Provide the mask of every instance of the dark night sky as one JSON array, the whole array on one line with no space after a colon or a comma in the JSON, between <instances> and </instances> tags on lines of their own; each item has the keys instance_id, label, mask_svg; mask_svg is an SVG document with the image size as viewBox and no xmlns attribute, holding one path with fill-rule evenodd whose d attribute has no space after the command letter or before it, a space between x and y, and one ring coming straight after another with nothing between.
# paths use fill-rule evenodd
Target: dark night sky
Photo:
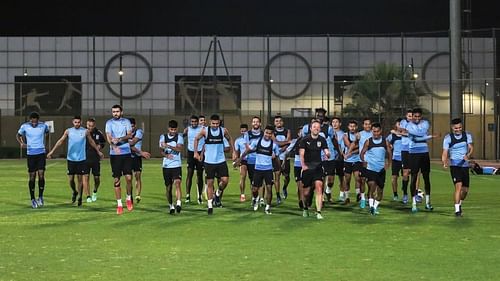
<instances>
[{"instance_id":1,"label":"dark night sky","mask_svg":"<svg viewBox=\"0 0 500 281\"><path fill-rule=\"evenodd\" d=\"M352 34L391 33L447 30L449 17L448 0L325 0L286 0L274 1L248 0L230 0L134 1L132 5L127 1L105 0L67 1L38 1L33 3L24 1L11 1L3 2L0 12L0 36L13 35L211 35L252 35L275 34L291 35L322 34ZM473 29L500 27L499 1L487 0L472 0L472 25Z\"/></svg>"}]
</instances>

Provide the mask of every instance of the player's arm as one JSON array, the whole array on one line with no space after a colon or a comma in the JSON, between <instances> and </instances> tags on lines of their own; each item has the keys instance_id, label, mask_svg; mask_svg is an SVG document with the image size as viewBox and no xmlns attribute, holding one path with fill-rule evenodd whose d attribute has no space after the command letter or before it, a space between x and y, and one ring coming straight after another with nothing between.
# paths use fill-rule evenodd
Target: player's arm
<instances>
[{"instance_id":1,"label":"player's arm","mask_svg":"<svg viewBox=\"0 0 500 281\"><path fill-rule=\"evenodd\" d=\"M364 144L364 145L360 153L360 158L362 162L365 162L365 154L368 149L369 141L366 141Z\"/></svg>"},{"instance_id":2,"label":"player's arm","mask_svg":"<svg viewBox=\"0 0 500 281\"><path fill-rule=\"evenodd\" d=\"M229 148L228 152L232 150L232 147L234 147L234 142L232 138L229 133L228 129L226 128L224 128L224 137L228 140L229 144Z\"/></svg>"},{"instance_id":3,"label":"player's arm","mask_svg":"<svg viewBox=\"0 0 500 281\"><path fill-rule=\"evenodd\" d=\"M386 169L391 166L392 160L392 150L390 149L386 149L386 160L385 169ZM386 147L390 148L390 142L386 140L385 139L386 143Z\"/></svg>"},{"instance_id":4,"label":"player's arm","mask_svg":"<svg viewBox=\"0 0 500 281\"><path fill-rule=\"evenodd\" d=\"M473 148L473 144L471 143L469 143L467 149L468 147L468 151L464 157L464 160L468 161L471 157L474 149Z\"/></svg>"},{"instance_id":5,"label":"player's arm","mask_svg":"<svg viewBox=\"0 0 500 281\"><path fill-rule=\"evenodd\" d=\"M105 145L106 141L103 133L99 130L97 130L97 134L99 137L98 142L99 142L98 144L101 150L102 149L106 146Z\"/></svg>"},{"instance_id":6,"label":"player's arm","mask_svg":"<svg viewBox=\"0 0 500 281\"><path fill-rule=\"evenodd\" d=\"M199 140L204 137L206 136L206 131L204 127L200 130L200 131L196 136L194 139L193 145L194 149L194 158L199 160L200 162L201 160L201 156L198 152L198 148Z\"/></svg>"},{"instance_id":7,"label":"player's arm","mask_svg":"<svg viewBox=\"0 0 500 281\"><path fill-rule=\"evenodd\" d=\"M248 145L247 143L246 148L247 149L243 152L239 158L240 159L242 159L249 154L255 152L256 150L256 145L254 148L253 145Z\"/></svg>"},{"instance_id":8,"label":"player's arm","mask_svg":"<svg viewBox=\"0 0 500 281\"><path fill-rule=\"evenodd\" d=\"M185 137L189 136L188 135L188 128L186 127L183 131L183 132L182 136Z\"/></svg>"},{"instance_id":9,"label":"player's arm","mask_svg":"<svg viewBox=\"0 0 500 281\"><path fill-rule=\"evenodd\" d=\"M92 138L89 131L87 129L86 131L86 139L90 146L95 149L97 153L101 159L105 156L103 154L100 150L100 148L95 142Z\"/></svg>"},{"instance_id":10,"label":"player's arm","mask_svg":"<svg viewBox=\"0 0 500 281\"><path fill-rule=\"evenodd\" d=\"M299 154L301 165L303 171L308 170L308 166L305 164L305 160L304 156L305 152L305 148L301 147L299 149Z\"/></svg>"},{"instance_id":11,"label":"player's arm","mask_svg":"<svg viewBox=\"0 0 500 281\"><path fill-rule=\"evenodd\" d=\"M358 153L359 151L359 145L360 135L358 132L356 135L356 139L352 142L350 142L349 149L347 154L349 155L354 153Z\"/></svg>"},{"instance_id":12,"label":"player's arm","mask_svg":"<svg viewBox=\"0 0 500 281\"><path fill-rule=\"evenodd\" d=\"M21 147L22 148L26 148L27 146L27 145L24 141L24 135L18 133L17 135L16 133L16 139L20 145Z\"/></svg>"},{"instance_id":13,"label":"player's arm","mask_svg":"<svg viewBox=\"0 0 500 281\"><path fill-rule=\"evenodd\" d=\"M66 129L61 137L56 143L52 149L47 155L47 158L50 159L52 158L52 155L54 151L62 145L67 138L69 133L68 129Z\"/></svg>"},{"instance_id":14,"label":"player's arm","mask_svg":"<svg viewBox=\"0 0 500 281\"><path fill-rule=\"evenodd\" d=\"M177 152L182 152L182 151L184 147L184 143L182 137L182 135L179 135L178 137L178 141L177 141L175 146L171 146L167 144L167 148L169 148Z\"/></svg>"}]
</instances>

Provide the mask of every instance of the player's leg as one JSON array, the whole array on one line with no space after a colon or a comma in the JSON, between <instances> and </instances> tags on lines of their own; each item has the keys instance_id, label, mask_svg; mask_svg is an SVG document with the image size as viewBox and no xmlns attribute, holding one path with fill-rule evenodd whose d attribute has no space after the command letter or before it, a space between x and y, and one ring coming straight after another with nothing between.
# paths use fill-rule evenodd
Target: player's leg
<instances>
[{"instance_id":1,"label":"player's leg","mask_svg":"<svg viewBox=\"0 0 500 281\"><path fill-rule=\"evenodd\" d=\"M179 213L181 212L181 207L182 191L181 184L182 172L182 168L180 167L174 169L174 180L173 185L175 186L176 192L176 212Z\"/></svg>"},{"instance_id":2,"label":"player's leg","mask_svg":"<svg viewBox=\"0 0 500 281\"><path fill-rule=\"evenodd\" d=\"M142 171L134 171L135 185L135 199L136 203L139 203L141 201L142 183Z\"/></svg>"},{"instance_id":3,"label":"player's leg","mask_svg":"<svg viewBox=\"0 0 500 281\"><path fill-rule=\"evenodd\" d=\"M246 178L247 176L247 165L243 163L242 163L239 168L240 174L240 179L239 183L240 191L240 202L244 202L246 198L245 197Z\"/></svg>"},{"instance_id":4,"label":"player's leg","mask_svg":"<svg viewBox=\"0 0 500 281\"><path fill-rule=\"evenodd\" d=\"M320 177L319 176L319 172L316 178L315 176L313 183L316 195L315 193L316 212L316 215L317 219L323 219L323 217L321 213L323 204L323 181L317 177Z\"/></svg>"}]
</instances>

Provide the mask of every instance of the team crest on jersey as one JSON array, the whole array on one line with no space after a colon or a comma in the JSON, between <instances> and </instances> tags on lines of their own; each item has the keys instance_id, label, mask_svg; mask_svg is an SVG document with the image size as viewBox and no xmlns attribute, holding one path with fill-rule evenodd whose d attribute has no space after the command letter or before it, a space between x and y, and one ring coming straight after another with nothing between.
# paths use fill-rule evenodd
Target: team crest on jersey
<instances>
[{"instance_id":1,"label":"team crest on jersey","mask_svg":"<svg viewBox=\"0 0 500 281\"><path fill-rule=\"evenodd\" d=\"M321 146L321 142L319 141L317 141L317 147L320 148Z\"/></svg>"}]
</instances>

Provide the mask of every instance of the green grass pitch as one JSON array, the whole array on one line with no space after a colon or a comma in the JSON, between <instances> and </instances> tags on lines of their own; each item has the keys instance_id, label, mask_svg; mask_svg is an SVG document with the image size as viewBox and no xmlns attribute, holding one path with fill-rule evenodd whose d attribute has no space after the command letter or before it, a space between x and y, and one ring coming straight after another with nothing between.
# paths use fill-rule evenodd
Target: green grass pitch
<instances>
[{"instance_id":1,"label":"green grass pitch","mask_svg":"<svg viewBox=\"0 0 500 281\"><path fill-rule=\"evenodd\" d=\"M397 202L391 202L392 194L388 181L380 215L375 217L356 206L327 205L323 212L325 219L319 222L313 216L304 219L297 207L294 183L289 188L291 195L281 206L273 208L273 215L264 215L262 208L257 212L251 211L250 202L239 203L238 172L230 168L230 182L224 198L224 208L214 210L214 215L208 218L205 205L184 204L181 214L173 216L168 214L159 159L144 161L144 184L142 200L131 213L125 210L122 216L116 215L110 168L107 159L102 164L102 182L98 201L79 208L70 204L71 193L65 176L66 160L50 160L47 164L45 201L47 206L36 210L30 208L25 160L1 160L0 165L0 280L306 280L499 280L500 248L500 176L471 176L471 191L463 206L464 217L456 218L453 213L452 188L449 172L434 164L432 174L434 212L423 211L411 215L409 207ZM251 195L247 185L247 199ZM335 196L339 195L335 183Z\"/></svg>"}]
</instances>

